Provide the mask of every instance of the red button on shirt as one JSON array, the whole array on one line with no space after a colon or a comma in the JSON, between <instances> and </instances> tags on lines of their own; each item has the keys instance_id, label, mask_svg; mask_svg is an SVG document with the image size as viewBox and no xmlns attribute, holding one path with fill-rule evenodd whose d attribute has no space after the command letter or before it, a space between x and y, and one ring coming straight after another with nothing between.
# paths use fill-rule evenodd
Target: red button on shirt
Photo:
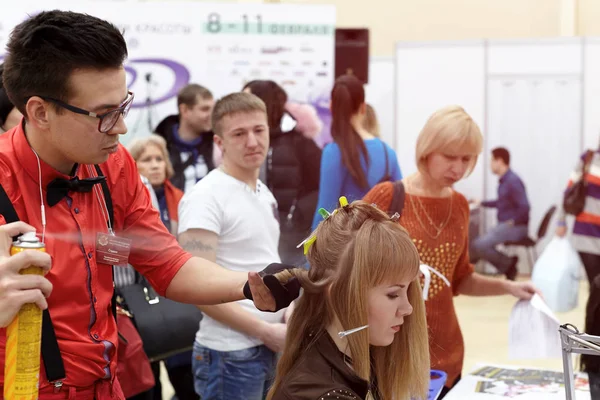
<instances>
[{"instance_id":1,"label":"red button on shirt","mask_svg":"<svg viewBox=\"0 0 600 400\"><path fill-rule=\"evenodd\" d=\"M95 253L96 233L107 232L107 216L102 211L98 197L102 198L101 186L96 184L97 189L87 193L72 193L53 207L46 206L46 249L53 259L52 269L47 276L53 285L53 291L48 301L49 307L66 371L65 386L87 387L107 377L105 367L110 366L110 377L114 377L116 368L114 344L118 343L116 325L111 312L111 300L113 291L112 266L99 263ZM113 202L116 234L133 240L129 262L146 277L162 296L175 275L191 255L180 248L175 239L165 228L157 211L153 209L148 191L142 183L134 161L122 146L100 167L107 179ZM10 198L20 218L42 232L37 160L26 139L20 123L17 127L0 136L0 182ZM69 178L41 161L43 195L46 196L46 185L56 177ZM0 387L4 377L4 365L5 329L0 331ZM96 175L95 169L80 165L76 173L81 179ZM42 363L40 387L48 386ZM0 214L0 223L6 222Z\"/></svg>"}]
</instances>

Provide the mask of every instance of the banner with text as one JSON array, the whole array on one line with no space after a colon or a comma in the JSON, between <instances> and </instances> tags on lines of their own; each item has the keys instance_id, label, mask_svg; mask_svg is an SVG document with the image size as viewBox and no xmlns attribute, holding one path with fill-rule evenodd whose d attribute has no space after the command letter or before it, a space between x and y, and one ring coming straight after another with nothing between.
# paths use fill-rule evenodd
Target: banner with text
<instances>
[{"instance_id":1,"label":"banner with text","mask_svg":"<svg viewBox=\"0 0 600 400\"><path fill-rule=\"evenodd\" d=\"M126 144L133 138L148 135L165 116L177 113L176 97L179 90L188 83L198 83L208 88L218 98L229 93L240 91L246 82L256 79L270 79L279 83L287 92L292 101L312 104L327 119L329 98L334 74L335 27L335 7L326 5L238 4L167 1L153 2L92 0L86 1L26 1L13 4L0 15L0 44L4 50L12 28L31 15L43 10L58 9L84 12L112 22L122 30L128 46L129 57L126 63L128 86L135 94L134 106L127 120L129 131L122 142Z\"/></svg>"}]
</instances>

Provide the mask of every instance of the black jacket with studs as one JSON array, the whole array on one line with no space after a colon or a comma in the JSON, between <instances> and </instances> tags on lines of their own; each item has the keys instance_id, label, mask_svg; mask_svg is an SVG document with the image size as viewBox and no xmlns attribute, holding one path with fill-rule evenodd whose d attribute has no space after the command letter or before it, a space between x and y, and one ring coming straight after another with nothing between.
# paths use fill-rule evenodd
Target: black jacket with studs
<instances>
[{"instance_id":1,"label":"black jacket with studs","mask_svg":"<svg viewBox=\"0 0 600 400\"><path fill-rule=\"evenodd\" d=\"M378 399L369 395L370 386L368 382L356 376L350 367L346 364L344 355L339 350L327 332L323 332L317 335L316 339L301 356L297 363L284 379L272 398L274 400L328 400L332 399L343 400L355 400Z\"/></svg>"}]
</instances>

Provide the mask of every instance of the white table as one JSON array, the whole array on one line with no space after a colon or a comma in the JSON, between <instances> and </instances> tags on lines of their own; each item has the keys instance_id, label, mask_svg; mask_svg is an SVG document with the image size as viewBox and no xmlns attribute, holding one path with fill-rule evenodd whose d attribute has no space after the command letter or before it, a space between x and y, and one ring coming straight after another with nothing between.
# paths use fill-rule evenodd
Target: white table
<instances>
[{"instance_id":1,"label":"white table","mask_svg":"<svg viewBox=\"0 0 600 400\"><path fill-rule=\"evenodd\" d=\"M444 400L520 400L565 400L564 385L552 382L556 372L562 375L562 371L552 371L535 368L490 364L478 364L470 374L463 377L459 383L448 393ZM586 374L580 374L582 385L582 390L576 390L576 400L591 400ZM487 378L472 374L486 367L490 367L489 372L496 373L497 378ZM528 376L522 376L522 382L531 384L525 387L521 382L517 376L519 371L529 370ZM546 376L547 382L545 386L540 379L534 378L536 376ZM499 375L493 368L502 370ZM516 371L511 379L511 371ZM512 396L511 391L519 394Z\"/></svg>"}]
</instances>

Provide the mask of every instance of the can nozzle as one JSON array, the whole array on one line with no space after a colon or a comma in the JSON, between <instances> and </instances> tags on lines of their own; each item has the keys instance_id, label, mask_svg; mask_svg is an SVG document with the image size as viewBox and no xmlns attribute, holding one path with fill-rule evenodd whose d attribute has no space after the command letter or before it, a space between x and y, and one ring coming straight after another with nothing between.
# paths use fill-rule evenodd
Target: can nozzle
<instances>
[{"instance_id":1,"label":"can nozzle","mask_svg":"<svg viewBox=\"0 0 600 400\"><path fill-rule=\"evenodd\" d=\"M22 242L28 242L32 243L39 242L39 240L37 237L36 231L32 231L34 232L27 232L23 234L19 237L19 240Z\"/></svg>"}]
</instances>

